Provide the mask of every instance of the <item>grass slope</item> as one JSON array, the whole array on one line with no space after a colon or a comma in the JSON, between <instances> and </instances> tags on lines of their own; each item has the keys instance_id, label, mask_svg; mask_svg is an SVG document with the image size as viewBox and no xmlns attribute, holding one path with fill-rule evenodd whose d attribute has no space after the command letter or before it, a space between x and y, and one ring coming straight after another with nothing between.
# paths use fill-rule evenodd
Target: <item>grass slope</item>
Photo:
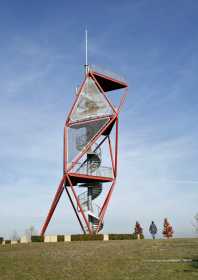
<instances>
[{"instance_id":1,"label":"grass slope","mask_svg":"<svg viewBox=\"0 0 198 280\"><path fill-rule=\"evenodd\" d=\"M108 279L117 280L133 279L138 280L143 279L147 280L160 279L179 280L198 279L198 239L177 239L173 240L137 240L115 241L92 241L45 244L25 244L0 246L0 280L21 280L25 279L29 280L46 279L50 280L52 279L87 280L91 279L98 280L104 280ZM190 262L174 262L179 259L193 259L196 261ZM161 262L158 260L170 260Z\"/></svg>"}]
</instances>

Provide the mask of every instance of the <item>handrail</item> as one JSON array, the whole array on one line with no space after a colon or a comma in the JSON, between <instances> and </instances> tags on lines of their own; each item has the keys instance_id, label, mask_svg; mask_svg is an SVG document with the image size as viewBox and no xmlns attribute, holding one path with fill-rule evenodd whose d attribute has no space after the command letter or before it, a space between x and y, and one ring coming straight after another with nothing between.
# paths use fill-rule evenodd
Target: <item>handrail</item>
<instances>
[{"instance_id":1,"label":"handrail","mask_svg":"<svg viewBox=\"0 0 198 280\"><path fill-rule=\"evenodd\" d=\"M82 165L81 163L77 163L75 166L78 168L76 170L72 170L73 173L75 173L87 175L94 176L105 177L112 178L113 176L112 167L102 166L101 166L98 168L94 170L95 169L90 170L87 165Z\"/></svg>"}]
</instances>

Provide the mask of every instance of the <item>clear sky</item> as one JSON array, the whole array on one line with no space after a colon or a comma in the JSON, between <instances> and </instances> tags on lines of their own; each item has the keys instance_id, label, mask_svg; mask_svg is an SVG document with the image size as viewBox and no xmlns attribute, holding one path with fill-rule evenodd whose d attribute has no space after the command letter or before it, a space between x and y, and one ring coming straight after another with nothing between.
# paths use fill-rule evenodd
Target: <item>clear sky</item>
<instances>
[{"instance_id":1,"label":"clear sky","mask_svg":"<svg viewBox=\"0 0 198 280\"><path fill-rule=\"evenodd\" d=\"M84 29L88 27L89 41L89 63L99 65L124 76L129 83L129 94L120 119L119 177L105 221L105 232L130 232L136 220L141 223L146 233L151 220L155 220L161 232L163 218L168 217L172 223L177 236L191 236L193 231L192 223L193 217L198 210L198 88L197 74L198 70L198 0L183 0L79 1L21 1L8 1L0 2L0 221L0 236L10 236L14 229L21 235L28 226L34 225L39 231L62 174L62 149L64 120L74 97L75 87L80 84L83 77L83 66L85 62L84 47ZM81 232L67 199L64 194L47 233L68 233Z\"/></svg>"}]
</instances>

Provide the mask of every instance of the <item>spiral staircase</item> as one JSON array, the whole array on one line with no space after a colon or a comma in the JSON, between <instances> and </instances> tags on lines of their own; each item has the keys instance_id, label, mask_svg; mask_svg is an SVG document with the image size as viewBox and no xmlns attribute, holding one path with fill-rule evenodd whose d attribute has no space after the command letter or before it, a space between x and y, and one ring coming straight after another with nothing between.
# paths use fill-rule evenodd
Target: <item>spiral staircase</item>
<instances>
[{"instance_id":1,"label":"spiral staircase","mask_svg":"<svg viewBox=\"0 0 198 280\"><path fill-rule=\"evenodd\" d=\"M85 213L87 213L88 220L90 223L92 227L93 232L96 232L99 222L100 207L96 204L92 202L99 197L102 192L102 183L93 181L93 182L79 184L78 187L87 189L85 190L87 191L83 191L78 197L79 200L82 208ZM91 150L87 152L86 157L87 155L86 161L82 164L81 168L85 168L86 166L86 173L91 176L96 170L100 168L101 164L101 149L96 146L96 147L93 152ZM98 231L101 231L103 227L103 223L101 223L99 228ZM79 208L78 211L80 211Z\"/></svg>"}]
</instances>

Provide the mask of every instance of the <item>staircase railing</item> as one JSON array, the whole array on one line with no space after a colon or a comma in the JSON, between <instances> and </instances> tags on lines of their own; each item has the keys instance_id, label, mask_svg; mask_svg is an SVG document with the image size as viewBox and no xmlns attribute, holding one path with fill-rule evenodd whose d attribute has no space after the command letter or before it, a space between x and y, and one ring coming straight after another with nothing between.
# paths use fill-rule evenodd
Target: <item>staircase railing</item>
<instances>
[{"instance_id":1,"label":"staircase railing","mask_svg":"<svg viewBox=\"0 0 198 280\"><path fill-rule=\"evenodd\" d=\"M82 208L83 208L84 211L87 211L88 209L88 192L87 190L78 195L78 198ZM101 209L101 207L95 203L92 203L92 210L98 217ZM77 210L80 211L79 207L77 205Z\"/></svg>"},{"instance_id":2,"label":"staircase railing","mask_svg":"<svg viewBox=\"0 0 198 280\"><path fill-rule=\"evenodd\" d=\"M82 210L87 210L87 206L88 208L87 204L88 200L87 202L87 197L88 191L87 190L82 193L78 195L78 198L82 208L84 209ZM77 206L78 211L80 211L80 210ZM85 205L86 203L86 207Z\"/></svg>"},{"instance_id":3,"label":"staircase railing","mask_svg":"<svg viewBox=\"0 0 198 280\"><path fill-rule=\"evenodd\" d=\"M112 178L113 176L112 169L111 167L101 166L97 169L94 170L89 168L88 164L87 163L83 165L81 163L77 163L75 166L75 170L73 170L71 171L80 174L90 175L94 176L105 177Z\"/></svg>"}]
</instances>

